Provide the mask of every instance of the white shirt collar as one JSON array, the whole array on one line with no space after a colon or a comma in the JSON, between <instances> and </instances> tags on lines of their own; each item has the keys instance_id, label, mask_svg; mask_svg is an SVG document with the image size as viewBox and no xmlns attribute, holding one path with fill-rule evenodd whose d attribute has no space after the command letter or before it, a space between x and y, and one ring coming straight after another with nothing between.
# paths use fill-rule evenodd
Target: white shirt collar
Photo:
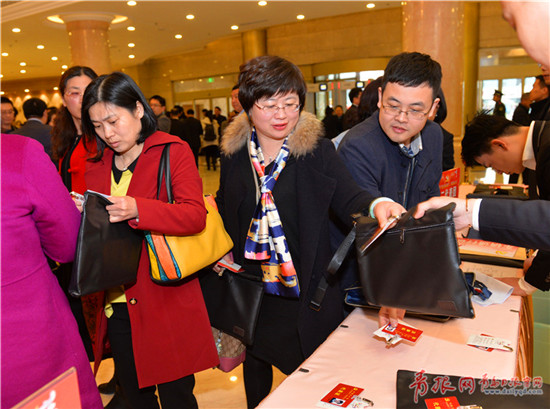
<instances>
[{"instance_id":1,"label":"white shirt collar","mask_svg":"<svg viewBox=\"0 0 550 409\"><path fill-rule=\"evenodd\" d=\"M532 170L536 170L536 160L532 142L533 138L533 131L535 122L533 120L530 125L526 140L522 158L522 163L524 167Z\"/></svg>"}]
</instances>

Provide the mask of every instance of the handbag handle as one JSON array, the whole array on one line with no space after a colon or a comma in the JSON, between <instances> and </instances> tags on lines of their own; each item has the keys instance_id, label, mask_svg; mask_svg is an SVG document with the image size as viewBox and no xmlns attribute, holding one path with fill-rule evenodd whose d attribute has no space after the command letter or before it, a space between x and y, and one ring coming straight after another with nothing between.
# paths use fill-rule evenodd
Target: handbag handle
<instances>
[{"instance_id":1,"label":"handbag handle","mask_svg":"<svg viewBox=\"0 0 550 409\"><path fill-rule=\"evenodd\" d=\"M160 192L163 179L165 180L166 189L167 191L168 203L173 203L173 197L171 187L170 157L170 144L166 144L163 150L160 161L159 166L157 180L157 199L161 198L160 197Z\"/></svg>"}]
</instances>

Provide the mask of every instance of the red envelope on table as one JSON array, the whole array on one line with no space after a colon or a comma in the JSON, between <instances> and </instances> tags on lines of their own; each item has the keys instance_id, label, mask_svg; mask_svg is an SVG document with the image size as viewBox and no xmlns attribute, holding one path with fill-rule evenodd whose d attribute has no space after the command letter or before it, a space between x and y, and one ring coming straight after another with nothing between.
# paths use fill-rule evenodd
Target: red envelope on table
<instances>
[{"instance_id":1,"label":"red envelope on table","mask_svg":"<svg viewBox=\"0 0 550 409\"><path fill-rule=\"evenodd\" d=\"M399 323L398 322L397 327L393 327L388 323L382 330L382 331L393 335L397 334L399 336L403 339L415 343L423 332L422 330L406 325Z\"/></svg>"}]
</instances>

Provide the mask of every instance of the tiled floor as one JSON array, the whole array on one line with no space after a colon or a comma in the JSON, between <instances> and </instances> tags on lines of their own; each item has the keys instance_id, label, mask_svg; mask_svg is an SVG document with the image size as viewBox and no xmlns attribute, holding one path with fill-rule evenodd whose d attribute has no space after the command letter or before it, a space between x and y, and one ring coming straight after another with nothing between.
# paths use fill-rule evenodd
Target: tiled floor
<instances>
[{"instance_id":1,"label":"tiled floor","mask_svg":"<svg viewBox=\"0 0 550 409\"><path fill-rule=\"evenodd\" d=\"M196 374L196 385L194 391L200 409L246 409L246 401L242 373L242 365L229 373L225 373L217 369L211 369ZM201 156L199 159L199 172L203 180L203 190L205 194L211 194L215 195L219 184L219 166L216 171L211 170L207 170L205 159ZM106 382L111 379L113 372L113 363L112 359L107 359L102 362L96 380L98 384ZM276 369L274 371L274 388L280 384L286 376ZM104 406L108 403L113 395L102 395Z\"/></svg>"}]
</instances>

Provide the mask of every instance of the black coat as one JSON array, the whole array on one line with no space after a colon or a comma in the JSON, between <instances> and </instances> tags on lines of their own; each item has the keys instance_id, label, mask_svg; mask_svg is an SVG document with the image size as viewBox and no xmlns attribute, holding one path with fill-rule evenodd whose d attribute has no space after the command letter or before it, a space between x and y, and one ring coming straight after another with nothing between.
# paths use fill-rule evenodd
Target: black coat
<instances>
[{"instance_id":1,"label":"black coat","mask_svg":"<svg viewBox=\"0 0 550 409\"><path fill-rule=\"evenodd\" d=\"M296 180L297 214L299 226L300 304L298 318L298 331L303 353L307 357L321 344L343 319L343 296L336 282L328 288L319 312L310 308L310 302L332 256L329 234L329 209L351 227L351 214L368 207L374 198L359 188L336 153L333 145L328 139L321 139L322 125L312 114L302 113L296 129L289 142L290 153L296 158ZM246 198L256 194L256 188L246 145L250 136L250 127L247 115L239 115L227 128L222 141L222 154L220 188L217 194L217 202L226 228L234 243L233 255L237 264L242 264L247 229L241 226L249 226L250 218L240 220L241 208Z\"/></svg>"}]
</instances>

